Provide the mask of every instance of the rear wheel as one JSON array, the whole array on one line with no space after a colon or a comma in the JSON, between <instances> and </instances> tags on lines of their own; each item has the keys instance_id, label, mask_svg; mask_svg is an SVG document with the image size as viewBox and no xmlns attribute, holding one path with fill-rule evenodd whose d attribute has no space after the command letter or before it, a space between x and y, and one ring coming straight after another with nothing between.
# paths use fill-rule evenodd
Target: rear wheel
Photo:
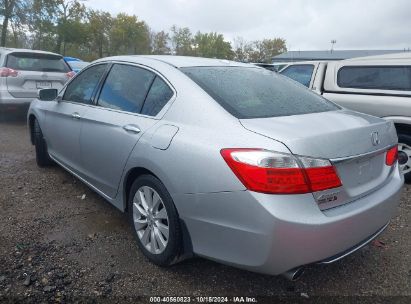
<instances>
[{"instance_id":1,"label":"rear wheel","mask_svg":"<svg viewBox=\"0 0 411 304\"><path fill-rule=\"evenodd\" d=\"M39 167L43 167L52 165L53 163L48 153L47 146L45 141L39 124L37 120L34 121L33 131L33 135L36 152L36 162Z\"/></svg>"},{"instance_id":2,"label":"rear wheel","mask_svg":"<svg viewBox=\"0 0 411 304\"><path fill-rule=\"evenodd\" d=\"M404 175L406 183L411 183L411 136L402 134L399 134L398 137L399 139L399 143L398 148L400 153L403 152L403 156L405 159L400 166L400 168Z\"/></svg>"},{"instance_id":3,"label":"rear wheel","mask_svg":"<svg viewBox=\"0 0 411 304\"><path fill-rule=\"evenodd\" d=\"M168 266L177 260L181 250L181 230L178 215L171 197L164 185L155 177L151 175L142 175L134 181L131 187L129 195L128 210L129 220L139 247L147 258L152 262L160 266Z\"/></svg>"}]
</instances>

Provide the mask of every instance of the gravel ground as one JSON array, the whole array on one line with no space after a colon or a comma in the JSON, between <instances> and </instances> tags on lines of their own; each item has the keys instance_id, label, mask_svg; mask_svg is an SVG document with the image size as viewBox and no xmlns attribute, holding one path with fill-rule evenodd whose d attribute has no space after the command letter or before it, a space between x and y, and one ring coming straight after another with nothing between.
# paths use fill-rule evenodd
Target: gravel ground
<instances>
[{"instance_id":1,"label":"gravel ground","mask_svg":"<svg viewBox=\"0 0 411 304\"><path fill-rule=\"evenodd\" d=\"M229 296L258 297L259 302L270 302L276 299L294 300L325 299L335 301L337 295L341 301L357 301L411 303L411 297L411 187L405 187L398 213L384 234L375 242L343 260L328 266L310 266L298 282L290 282L281 277L268 276L247 272L199 258L188 260L165 270L150 264L138 250L124 215L113 207L75 178L58 167L41 169L36 166L34 147L30 145L26 127L23 123L3 123L0 129L0 301L52 302L91 301L124 302L150 301L146 296Z\"/></svg>"}]
</instances>

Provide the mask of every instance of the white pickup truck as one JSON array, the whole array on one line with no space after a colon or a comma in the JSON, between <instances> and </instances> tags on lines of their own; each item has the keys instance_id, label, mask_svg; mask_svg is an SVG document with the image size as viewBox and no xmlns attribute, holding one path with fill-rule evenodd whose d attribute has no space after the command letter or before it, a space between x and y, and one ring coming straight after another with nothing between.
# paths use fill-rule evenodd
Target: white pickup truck
<instances>
[{"instance_id":1,"label":"white pickup truck","mask_svg":"<svg viewBox=\"0 0 411 304\"><path fill-rule=\"evenodd\" d=\"M393 121L396 127L399 139L399 161L407 182L411 183L411 51L395 54L365 57L331 62L319 61L293 62L282 69L280 73L297 81L329 100L334 102L346 108L376 116Z\"/></svg>"}]
</instances>

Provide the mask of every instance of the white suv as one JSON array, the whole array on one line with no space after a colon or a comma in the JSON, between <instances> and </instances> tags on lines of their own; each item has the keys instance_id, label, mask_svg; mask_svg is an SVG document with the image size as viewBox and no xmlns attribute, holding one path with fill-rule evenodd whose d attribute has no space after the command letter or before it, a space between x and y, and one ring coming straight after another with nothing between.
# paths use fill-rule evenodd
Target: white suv
<instances>
[{"instance_id":1,"label":"white suv","mask_svg":"<svg viewBox=\"0 0 411 304\"><path fill-rule=\"evenodd\" d=\"M380 117L394 122L398 133L401 166L407 182L411 182L411 52L358 58L339 61L308 61L291 63L281 70L280 73L295 80L328 99L346 108Z\"/></svg>"},{"instance_id":2,"label":"white suv","mask_svg":"<svg viewBox=\"0 0 411 304\"><path fill-rule=\"evenodd\" d=\"M0 48L0 114L22 110L27 112L30 103L33 99L37 98L39 89L51 88L60 90L64 85L74 74L61 55L48 52L22 49Z\"/></svg>"}]
</instances>

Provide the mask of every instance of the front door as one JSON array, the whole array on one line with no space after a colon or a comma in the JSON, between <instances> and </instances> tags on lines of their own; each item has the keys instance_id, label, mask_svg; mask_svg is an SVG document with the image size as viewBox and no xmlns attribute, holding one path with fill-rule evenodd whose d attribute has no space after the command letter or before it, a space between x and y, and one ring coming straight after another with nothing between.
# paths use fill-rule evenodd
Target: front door
<instances>
[{"instance_id":1,"label":"front door","mask_svg":"<svg viewBox=\"0 0 411 304\"><path fill-rule=\"evenodd\" d=\"M80 134L82 126L82 121L89 109L98 84L107 67L107 64L99 64L91 67L85 70L69 83L60 101L54 101L49 103L47 107L44 134L47 142L50 155L58 161L77 173L81 170L80 141Z\"/></svg>"}]
</instances>

